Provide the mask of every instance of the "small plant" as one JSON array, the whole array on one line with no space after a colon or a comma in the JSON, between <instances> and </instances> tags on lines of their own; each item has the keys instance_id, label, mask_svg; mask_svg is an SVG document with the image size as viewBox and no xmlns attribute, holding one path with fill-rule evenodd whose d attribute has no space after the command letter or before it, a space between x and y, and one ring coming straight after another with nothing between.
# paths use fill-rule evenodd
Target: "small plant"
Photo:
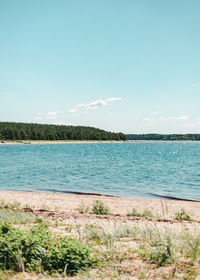
<instances>
[{"instance_id":1,"label":"small plant","mask_svg":"<svg viewBox=\"0 0 200 280\"><path fill-rule=\"evenodd\" d=\"M0 222L8 222L14 224L24 224L28 223L33 222L35 221L35 217L31 214L22 212L23 211L1 208L0 209Z\"/></svg>"},{"instance_id":2,"label":"small plant","mask_svg":"<svg viewBox=\"0 0 200 280\"><path fill-rule=\"evenodd\" d=\"M146 209L145 210L142 215L144 216L142 217L149 218L154 218L154 216L152 212L150 210Z\"/></svg>"},{"instance_id":3,"label":"small plant","mask_svg":"<svg viewBox=\"0 0 200 280\"><path fill-rule=\"evenodd\" d=\"M175 213L175 215L174 219L180 221L184 220L187 221L192 221L191 217L187 214L183 208L182 208L180 212Z\"/></svg>"},{"instance_id":4,"label":"small plant","mask_svg":"<svg viewBox=\"0 0 200 280\"><path fill-rule=\"evenodd\" d=\"M168 239L166 243L167 244L160 244L160 245L155 247L150 254L149 259L150 262L155 263L156 263L158 267L159 267L163 266L172 262L172 244L170 239Z\"/></svg>"},{"instance_id":5,"label":"small plant","mask_svg":"<svg viewBox=\"0 0 200 280\"><path fill-rule=\"evenodd\" d=\"M172 244L170 238L166 238L168 239L164 242L158 242L157 244L147 245L140 245L138 251L139 255L143 260L148 261L155 264L159 267L164 266L167 264L173 263L172 262Z\"/></svg>"},{"instance_id":6,"label":"small plant","mask_svg":"<svg viewBox=\"0 0 200 280\"><path fill-rule=\"evenodd\" d=\"M44 220L42 218L38 217L36 217L35 223L42 224L44 223Z\"/></svg>"},{"instance_id":7,"label":"small plant","mask_svg":"<svg viewBox=\"0 0 200 280\"><path fill-rule=\"evenodd\" d=\"M65 231L69 233L71 232L73 227L72 226L71 224L67 224L65 228Z\"/></svg>"},{"instance_id":8,"label":"small plant","mask_svg":"<svg viewBox=\"0 0 200 280\"><path fill-rule=\"evenodd\" d=\"M110 213L110 212L109 208L105 205L104 204L102 201L97 200L93 203L92 210L92 214L101 215L109 215Z\"/></svg>"},{"instance_id":9,"label":"small plant","mask_svg":"<svg viewBox=\"0 0 200 280\"><path fill-rule=\"evenodd\" d=\"M133 207L132 212L128 213L127 216L141 217L148 218L153 218L154 216L152 212L150 211L151 210L145 209L143 213L136 212L138 211L134 208Z\"/></svg>"},{"instance_id":10,"label":"small plant","mask_svg":"<svg viewBox=\"0 0 200 280\"><path fill-rule=\"evenodd\" d=\"M0 208L10 209L15 210L13 209L18 210L19 210L19 208L21 204L21 203L16 201L9 203L11 202L5 203L4 199L3 201L2 199L0 203Z\"/></svg>"},{"instance_id":11,"label":"small plant","mask_svg":"<svg viewBox=\"0 0 200 280\"><path fill-rule=\"evenodd\" d=\"M50 211L50 207L44 203L43 203L41 207L41 210L44 211Z\"/></svg>"},{"instance_id":12,"label":"small plant","mask_svg":"<svg viewBox=\"0 0 200 280\"><path fill-rule=\"evenodd\" d=\"M90 224L86 224L84 231L86 236L85 235L86 240L90 240L97 244L103 244L108 246L112 245L114 240L112 235L109 233L105 232L103 228L101 227Z\"/></svg>"},{"instance_id":13,"label":"small plant","mask_svg":"<svg viewBox=\"0 0 200 280\"><path fill-rule=\"evenodd\" d=\"M82 201L79 206L78 205L77 211L81 214L87 213L89 210L89 206L85 205L83 201Z\"/></svg>"}]
</instances>

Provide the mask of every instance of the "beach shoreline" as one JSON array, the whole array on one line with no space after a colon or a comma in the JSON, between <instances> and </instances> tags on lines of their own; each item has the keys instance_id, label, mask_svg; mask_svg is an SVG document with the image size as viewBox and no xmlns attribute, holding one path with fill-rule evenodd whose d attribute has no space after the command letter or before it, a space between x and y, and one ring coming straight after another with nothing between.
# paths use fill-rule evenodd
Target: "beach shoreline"
<instances>
[{"instance_id":1,"label":"beach shoreline","mask_svg":"<svg viewBox=\"0 0 200 280\"><path fill-rule=\"evenodd\" d=\"M101 201L108 206L113 214L118 215L125 215L129 212L135 207L139 212L143 212L145 209L149 209L151 211L156 215L163 215L164 209L165 207L165 216L170 217L174 216L174 214L182 209L191 214L196 220L200 220L200 201L169 200L158 199L140 198L126 198L122 197L99 195L91 194L83 194L50 193L34 192L12 191L6 191L0 190L0 200L5 201L12 203L16 201L20 203L24 208L28 205L37 209L43 208L41 207L45 205L50 209L54 209L58 208L65 212L74 213L81 203L83 203L86 205L91 205L97 200Z\"/></svg>"},{"instance_id":2,"label":"beach shoreline","mask_svg":"<svg viewBox=\"0 0 200 280\"><path fill-rule=\"evenodd\" d=\"M91 144L108 143L130 143L127 141L115 141L113 140L109 141L105 141L87 140L61 140L63 141L58 140L54 141L55 140L50 141L46 140L36 140L12 141L6 141L2 140L1 142L0 140L0 146L15 145L47 145L54 144L52 145L59 144Z\"/></svg>"},{"instance_id":3,"label":"beach shoreline","mask_svg":"<svg viewBox=\"0 0 200 280\"><path fill-rule=\"evenodd\" d=\"M140 277L142 270L147 275L149 280L162 279L168 279L174 270L174 264L170 263L167 265L157 266L141 257L144 248L159 238L159 242L166 242L166 237L174 244L184 242L185 248L191 240L198 240L200 223L200 202L170 200L137 198L128 198L88 195L72 194L44 193L14 191L0 191L0 203L2 210L7 211L10 213L26 214L36 218L36 222L41 226L44 224L50 231L53 236L68 236L75 239L81 240L89 245L95 255L98 249L98 258L109 264L103 267L99 266L92 269L88 272L92 278L98 280L119 279L115 277L118 265L118 261L117 256L124 256L120 263L120 266L123 270L120 276L120 279L127 279L126 271L129 271L129 280L144 279ZM187 269L182 270L182 262L185 266L185 259L180 258L180 253L173 244L173 254L177 254L177 261L179 261L179 269L176 274L183 276L188 275ZM93 206L96 201L101 201L105 207L109 207L110 212L106 214L96 213L93 210ZM45 280L54 278L48 277L41 274L33 275L23 271L23 279ZM177 220L175 216L179 211L184 211L192 218L185 220ZM134 208L137 213L149 213L153 215L141 216L127 216ZM192 268L195 273L200 276L200 273L198 265L199 261L198 258ZM73 277L70 276L64 279L77 280L88 279L78 275ZM27 230L30 228L32 224L28 223L21 226ZM21 279L22 274L17 273L13 280ZM152 245L150 252L154 252L155 246ZM108 259L107 254L114 257ZM185 236L191 238L186 241ZM179 279L187 279L183 277Z\"/></svg>"}]
</instances>

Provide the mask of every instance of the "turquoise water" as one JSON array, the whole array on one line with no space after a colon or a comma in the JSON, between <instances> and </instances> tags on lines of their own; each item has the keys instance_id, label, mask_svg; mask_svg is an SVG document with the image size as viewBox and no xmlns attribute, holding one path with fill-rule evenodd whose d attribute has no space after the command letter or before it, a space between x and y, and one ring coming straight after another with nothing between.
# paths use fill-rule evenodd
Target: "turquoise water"
<instances>
[{"instance_id":1,"label":"turquoise water","mask_svg":"<svg viewBox=\"0 0 200 280\"><path fill-rule=\"evenodd\" d=\"M114 195L125 197L158 197L155 195L161 195L180 198L200 200L200 142L139 142L134 143L65 144L45 145L32 145L0 146L0 190L7 190L40 191L73 192L96 193Z\"/></svg>"}]
</instances>

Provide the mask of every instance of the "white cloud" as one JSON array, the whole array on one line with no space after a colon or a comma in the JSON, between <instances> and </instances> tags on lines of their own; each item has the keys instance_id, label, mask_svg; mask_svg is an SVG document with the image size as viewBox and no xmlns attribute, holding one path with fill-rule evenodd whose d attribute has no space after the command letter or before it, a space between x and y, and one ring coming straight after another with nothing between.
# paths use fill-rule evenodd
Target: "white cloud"
<instances>
[{"instance_id":1,"label":"white cloud","mask_svg":"<svg viewBox=\"0 0 200 280\"><path fill-rule=\"evenodd\" d=\"M74 113L78 110L74 109L69 109L68 112L73 113Z\"/></svg>"},{"instance_id":2,"label":"white cloud","mask_svg":"<svg viewBox=\"0 0 200 280\"><path fill-rule=\"evenodd\" d=\"M151 122L151 119L147 118L143 119L144 122Z\"/></svg>"},{"instance_id":3,"label":"white cloud","mask_svg":"<svg viewBox=\"0 0 200 280\"><path fill-rule=\"evenodd\" d=\"M56 112L48 112L46 115L46 119L55 119L61 112L62 111L58 111Z\"/></svg>"},{"instance_id":4,"label":"white cloud","mask_svg":"<svg viewBox=\"0 0 200 280\"><path fill-rule=\"evenodd\" d=\"M68 112L73 113L77 113L77 112L80 108L85 109L86 113L88 110L95 109L106 106L110 103L113 102L117 101L121 101L123 99L119 97L113 97L111 98L110 98L103 100L102 99L96 100L86 104L78 104L73 108L69 109Z\"/></svg>"},{"instance_id":5,"label":"white cloud","mask_svg":"<svg viewBox=\"0 0 200 280\"><path fill-rule=\"evenodd\" d=\"M175 119L177 120L188 120L190 118L187 116L180 116Z\"/></svg>"},{"instance_id":6,"label":"white cloud","mask_svg":"<svg viewBox=\"0 0 200 280\"><path fill-rule=\"evenodd\" d=\"M99 100L94 101L90 103L86 104L86 108L87 110L91 109L95 109L99 107L102 107L107 105L107 102L103 100L99 99Z\"/></svg>"},{"instance_id":7,"label":"white cloud","mask_svg":"<svg viewBox=\"0 0 200 280\"><path fill-rule=\"evenodd\" d=\"M119 97L114 97L106 99L107 103L108 102L121 101L123 99Z\"/></svg>"}]
</instances>

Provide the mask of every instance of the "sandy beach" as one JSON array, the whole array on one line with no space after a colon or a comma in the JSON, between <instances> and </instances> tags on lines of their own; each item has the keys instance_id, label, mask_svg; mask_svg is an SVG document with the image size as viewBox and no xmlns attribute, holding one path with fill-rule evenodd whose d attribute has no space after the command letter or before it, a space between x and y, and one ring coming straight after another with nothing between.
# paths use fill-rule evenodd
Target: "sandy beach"
<instances>
[{"instance_id":1,"label":"sandy beach","mask_svg":"<svg viewBox=\"0 0 200 280\"><path fill-rule=\"evenodd\" d=\"M35 140L11 141L6 141L2 140L1 142L0 140L0 146L15 145L41 145L58 144L92 144L103 143L129 143L127 142L133 143L137 141L117 141L113 140L111 141L107 141L85 140L59 140L53 141L55 140L50 141L46 140Z\"/></svg>"},{"instance_id":2,"label":"sandy beach","mask_svg":"<svg viewBox=\"0 0 200 280\"><path fill-rule=\"evenodd\" d=\"M193 216L195 220L200 220L200 202L172 200L151 199L131 198L125 198L110 196L105 196L78 194L71 194L47 193L32 192L12 191L0 191L0 198L9 202L19 201L24 208L27 205L31 206L35 209L41 209L45 205L53 210L58 209L63 212L74 213L81 202L89 205L93 203L94 201L99 200L103 201L110 209L112 214L119 215L125 215L129 212L135 207L140 213L146 209L150 209L155 215L163 215L163 210L165 213L165 217L169 218L179 211L183 208Z\"/></svg>"},{"instance_id":3,"label":"sandy beach","mask_svg":"<svg viewBox=\"0 0 200 280\"><path fill-rule=\"evenodd\" d=\"M112 229L114 225L128 224L132 226L136 225L140 227L149 224L155 224L159 229L168 228L176 231L186 229L189 231L193 231L198 232L200 228L200 202L153 199L125 198L108 196L88 195L67 194L47 193L26 192L16 191L0 191L0 201L3 201L7 203L13 203L17 202L20 203L20 208L25 209L32 209L33 213L46 219L59 220L66 223L84 225L90 223L99 225L107 228L108 232ZM111 215L105 216L91 214L89 211L81 215L78 210L81 205L90 209L96 200L101 201L108 207L109 207ZM177 221L173 219L176 213L181 211L182 209L192 217L193 222L183 221ZM148 218L127 216L127 214L131 212L134 207L138 213L142 213L146 210L150 211L153 214L154 218Z\"/></svg>"},{"instance_id":4,"label":"sandy beach","mask_svg":"<svg viewBox=\"0 0 200 280\"><path fill-rule=\"evenodd\" d=\"M128 279L132 280L143 279L154 279L159 280L169 276L173 279L172 274L177 270L176 274L183 278L187 274L186 270L182 269L182 261L179 268L172 264L166 266L160 267L141 261L137 254L127 253L139 248L141 242L138 238L129 236L132 229L139 229L143 232L141 236L150 234L147 232L152 232L152 238L156 238L157 232L164 236L168 235L173 236L177 235L180 240L186 233L195 236L199 236L200 224L200 202L153 199L126 198L92 195L45 193L14 191L0 191L0 199L1 205L19 205L18 208L25 212L30 213L48 222L49 225L54 234L69 235L84 240L86 232L91 235L96 231L103 231L106 239L107 234L113 235L120 231L126 233L127 237L122 238L118 241L115 241L113 247L102 247L101 242L98 247L102 255L106 249L110 255L110 250L115 248L120 256L124 254L127 255L120 264L121 272L120 278L115 278L117 262L117 256L112 260L107 268L103 269L95 269L89 272L90 278L83 276L65 277L56 279L71 279L75 280L88 279ZM101 201L110 208L110 215L96 215L91 212L91 207L96 200ZM144 212L147 208L153 215L153 217L142 217L126 216L131 212L134 207L140 213ZM173 216L182 209L191 216L192 221L175 220ZM23 273L20 277L20 279L54 279ZM195 263L194 268L197 274L197 278L186 278L189 279L200 279L200 268ZM88 206L89 211L85 211L84 213L80 213L80 205L84 206L85 210ZM141 275L145 275L149 278L141 278ZM19 275L11 279L18 279ZM127 271L129 271L129 277L127 278Z\"/></svg>"}]
</instances>

